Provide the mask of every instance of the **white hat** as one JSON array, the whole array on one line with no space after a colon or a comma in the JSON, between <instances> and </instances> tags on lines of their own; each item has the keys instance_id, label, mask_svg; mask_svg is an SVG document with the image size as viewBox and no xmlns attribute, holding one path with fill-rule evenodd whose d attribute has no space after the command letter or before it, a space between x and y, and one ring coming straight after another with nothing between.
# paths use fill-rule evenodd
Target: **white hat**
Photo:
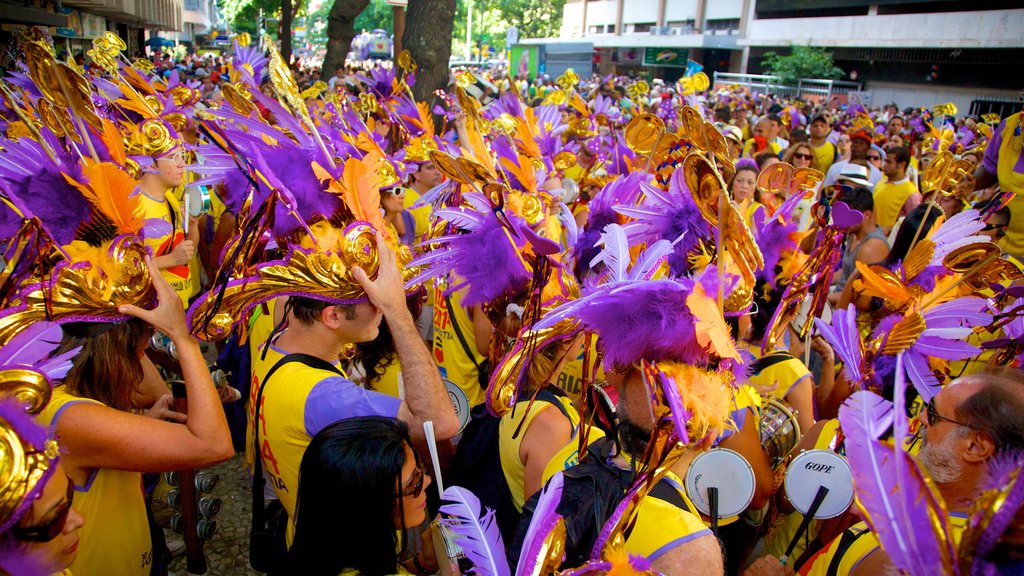
<instances>
[{"instance_id":1,"label":"white hat","mask_svg":"<svg viewBox=\"0 0 1024 576\"><path fill-rule=\"evenodd\" d=\"M725 125L721 127L722 134L726 139L730 139L738 143L743 144L742 130L736 126L730 125Z\"/></svg>"},{"instance_id":2,"label":"white hat","mask_svg":"<svg viewBox=\"0 0 1024 576\"><path fill-rule=\"evenodd\" d=\"M841 183L845 180L847 183L867 188L869 190L873 189L873 185L868 178L869 173L866 167L857 164L847 163L842 169L837 179L837 183Z\"/></svg>"}]
</instances>

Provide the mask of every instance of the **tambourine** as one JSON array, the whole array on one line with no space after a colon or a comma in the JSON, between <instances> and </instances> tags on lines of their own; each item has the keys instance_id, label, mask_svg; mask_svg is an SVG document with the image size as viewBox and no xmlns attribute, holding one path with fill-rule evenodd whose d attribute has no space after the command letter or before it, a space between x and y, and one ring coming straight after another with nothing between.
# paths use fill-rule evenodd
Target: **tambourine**
<instances>
[{"instance_id":1,"label":"tambourine","mask_svg":"<svg viewBox=\"0 0 1024 576\"><path fill-rule=\"evenodd\" d=\"M807 513L820 487L828 487L828 492L815 514L815 519L828 519L836 517L844 513L852 503L854 498L852 471L846 459L830 450L807 450L795 457L789 465L785 476L784 487L787 496L796 510L803 514Z\"/></svg>"},{"instance_id":2,"label":"tambourine","mask_svg":"<svg viewBox=\"0 0 1024 576\"><path fill-rule=\"evenodd\" d=\"M712 512L709 497L709 488L717 488L717 518L726 518L739 515L748 507L753 498L755 490L755 477L751 465L738 453L732 450L721 448L716 448L697 456L690 465L685 478L685 489L690 500L703 515L712 516Z\"/></svg>"},{"instance_id":3,"label":"tambourine","mask_svg":"<svg viewBox=\"0 0 1024 576\"><path fill-rule=\"evenodd\" d=\"M438 520L436 519L430 523L430 528L435 554L438 561L438 573L444 576L457 576L472 570L472 565L466 557L457 541L462 537Z\"/></svg>"},{"instance_id":4,"label":"tambourine","mask_svg":"<svg viewBox=\"0 0 1024 576\"><path fill-rule=\"evenodd\" d=\"M452 404L456 415L459 421L459 426L458 433L462 433L470 421L470 417L471 409L467 395L457 384L447 379L442 378L449 399Z\"/></svg>"},{"instance_id":5,"label":"tambourine","mask_svg":"<svg viewBox=\"0 0 1024 576\"><path fill-rule=\"evenodd\" d=\"M188 196L188 205L189 215L193 218L197 218L209 212L211 205L211 194L208 186L202 185L197 186L190 186L185 189L185 192Z\"/></svg>"}]
</instances>

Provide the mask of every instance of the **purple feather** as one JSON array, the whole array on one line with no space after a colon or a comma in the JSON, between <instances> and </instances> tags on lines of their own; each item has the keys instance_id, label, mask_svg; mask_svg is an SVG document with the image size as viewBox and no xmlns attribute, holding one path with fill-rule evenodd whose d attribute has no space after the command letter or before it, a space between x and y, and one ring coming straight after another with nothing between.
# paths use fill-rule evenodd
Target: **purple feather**
<instances>
[{"instance_id":1,"label":"purple feather","mask_svg":"<svg viewBox=\"0 0 1024 576\"><path fill-rule=\"evenodd\" d=\"M440 507L440 512L448 516L442 520L453 532L464 537L457 541L466 556L473 565L472 573L481 576L509 576L510 572L503 543L496 523L494 511L485 508L482 515L480 500L470 491L457 486L453 486L446 489L442 495L442 500L447 503Z\"/></svg>"},{"instance_id":2,"label":"purple feather","mask_svg":"<svg viewBox=\"0 0 1024 576\"><path fill-rule=\"evenodd\" d=\"M938 534L932 529L932 514L938 514L944 520L945 514L923 480L923 474L914 459L908 454L876 439L887 427L893 413L893 405L872 392L860 391L850 397L840 409L839 418L846 440L846 454L854 474L854 487L858 503L867 521L894 565L910 574L941 574L944 570L942 559L945 546L946 558L952 558L950 539L945 532Z\"/></svg>"},{"instance_id":3,"label":"purple feather","mask_svg":"<svg viewBox=\"0 0 1024 576\"><path fill-rule=\"evenodd\" d=\"M906 375L925 402L930 401L941 389L942 384L928 363L928 358L923 354L911 347L904 354L904 362L906 370Z\"/></svg>"},{"instance_id":4,"label":"purple feather","mask_svg":"<svg viewBox=\"0 0 1024 576\"><path fill-rule=\"evenodd\" d=\"M854 305L850 304L847 309L838 309L833 312L830 326L819 318L814 319L814 325L844 363L844 370L851 382L858 383L862 380L863 346L856 322L857 314Z\"/></svg>"},{"instance_id":5,"label":"purple feather","mask_svg":"<svg viewBox=\"0 0 1024 576\"><path fill-rule=\"evenodd\" d=\"M89 218L92 212L92 207L88 200L65 179L61 171L80 181L84 180L79 164L68 157L61 157L56 165L45 156L39 144L29 139L23 139L16 142L4 142L4 157L7 162L19 164L4 171L3 177L8 180L7 186L11 199L28 217L37 216L48 233L58 245L66 245L75 240L76 233ZM26 174L19 177L15 174Z\"/></svg>"},{"instance_id":6,"label":"purple feather","mask_svg":"<svg viewBox=\"0 0 1024 576\"><path fill-rule=\"evenodd\" d=\"M674 433L679 442L686 444L690 443L687 425L692 416L692 412L686 409L677 384L676 385L675 379L662 372L659 375L661 387L673 421L675 426Z\"/></svg>"},{"instance_id":7,"label":"purple feather","mask_svg":"<svg viewBox=\"0 0 1024 576\"><path fill-rule=\"evenodd\" d=\"M64 333L58 323L45 321L38 321L17 334L5 345L0 350L0 366L21 366L34 368L42 364L53 364L47 360L53 352L59 347ZM55 367L59 367L63 362L59 362ZM67 354L57 357L63 359Z\"/></svg>"},{"instance_id":8,"label":"purple feather","mask_svg":"<svg viewBox=\"0 0 1024 576\"><path fill-rule=\"evenodd\" d=\"M561 498L564 478L560 470L552 476L541 493L538 500L523 542L520 555L515 572L516 576L539 576L543 565L544 544L561 519L556 510Z\"/></svg>"},{"instance_id":9,"label":"purple feather","mask_svg":"<svg viewBox=\"0 0 1024 576\"><path fill-rule=\"evenodd\" d=\"M971 567L970 575L995 575L1000 573L995 565L986 558L998 543L1012 523L1024 502L1024 475L1019 472L1024 465L1024 454L1018 453L997 456L989 464L984 490L1004 490L1005 497L999 509L992 516L978 538L974 552L974 562ZM972 528L977 515L971 520Z\"/></svg>"}]
</instances>

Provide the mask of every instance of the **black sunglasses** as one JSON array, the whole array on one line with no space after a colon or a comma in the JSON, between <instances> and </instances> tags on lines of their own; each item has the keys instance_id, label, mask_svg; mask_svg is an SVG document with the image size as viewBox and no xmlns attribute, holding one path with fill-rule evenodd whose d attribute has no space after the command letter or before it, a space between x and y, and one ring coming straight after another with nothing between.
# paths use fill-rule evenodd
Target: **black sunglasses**
<instances>
[{"instance_id":1,"label":"black sunglasses","mask_svg":"<svg viewBox=\"0 0 1024 576\"><path fill-rule=\"evenodd\" d=\"M23 528L15 526L11 528L11 532L19 541L43 542L47 542L51 541L61 534L65 526L72 506L74 494L74 484L70 476L67 476L68 485L65 505L55 517L49 522L43 525Z\"/></svg>"},{"instance_id":2,"label":"black sunglasses","mask_svg":"<svg viewBox=\"0 0 1024 576\"><path fill-rule=\"evenodd\" d=\"M881 160L881 156L877 155L869 155L865 158L872 161Z\"/></svg>"},{"instance_id":3,"label":"black sunglasses","mask_svg":"<svg viewBox=\"0 0 1024 576\"><path fill-rule=\"evenodd\" d=\"M928 425L933 426L938 420L942 420L961 426L974 430L978 428L943 416L938 413L934 398L926 404L926 416Z\"/></svg>"},{"instance_id":4,"label":"black sunglasses","mask_svg":"<svg viewBox=\"0 0 1024 576\"><path fill-rule=\"evenodd\" d=\"M813 158L813 155L809 154L800 153L796 153L792 156L797 159L810 160Z\"/></svg>"},{"instance_id":5,"label":"black sunglasses","mask_svg":"<svg viewBox=\"0 0 1024 576\"><path fill-rule=\"evenodd\" d=\"M423 490L425 479L425 471L421 462L417 458L416 468L413 472L413 476L410 485L401 492L401 497L419 497Z\"/></svg>"}]
</instances>

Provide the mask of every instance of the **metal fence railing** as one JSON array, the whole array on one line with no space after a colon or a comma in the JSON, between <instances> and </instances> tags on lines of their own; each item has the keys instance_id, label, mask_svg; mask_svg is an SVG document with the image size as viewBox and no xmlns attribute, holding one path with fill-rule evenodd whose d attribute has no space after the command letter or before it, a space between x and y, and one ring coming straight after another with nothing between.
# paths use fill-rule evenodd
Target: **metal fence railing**
<instances>
[{"instance_id":1,"label":"metal fence railing","mask_svg":"<svg viewBox=\"0 0 1024 576\"><path fill-rule=\"evenodd\" d=\"M814 97L829 101L833 95L842 94L862 90L863 84L858 82L835 80L809 79L799 79L796 85L783 85L781 77L770 75L746 74L714 72L714 85L723 84L730 85L734 84L747 87L752 92L760 92L787 98L797 98Z\"/></svg>"}]
</instances>

